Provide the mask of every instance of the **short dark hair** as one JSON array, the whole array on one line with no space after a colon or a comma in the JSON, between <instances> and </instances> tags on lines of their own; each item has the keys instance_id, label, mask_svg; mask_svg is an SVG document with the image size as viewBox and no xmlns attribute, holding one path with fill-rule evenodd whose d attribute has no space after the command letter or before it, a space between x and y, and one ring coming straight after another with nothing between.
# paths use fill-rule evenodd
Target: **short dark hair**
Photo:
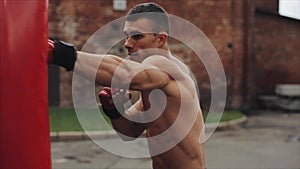
<instances>
[{"instance_id":1,"label":"short dark hair","mask_svg":"<svg viewBox=\"0 0 300 169\"><path fill-rule=\"evenodd\" d=\"M159 33L160 31L164 31L169 34L169 18L167 13L164 8L159 5L155 3L142 3L133 7L127 14L126 20L129 21L135 21L141 18L144 18L149 19L154 22L156 26L154 31L156 31L153 33Z\"/></svg>"}]
</instances>

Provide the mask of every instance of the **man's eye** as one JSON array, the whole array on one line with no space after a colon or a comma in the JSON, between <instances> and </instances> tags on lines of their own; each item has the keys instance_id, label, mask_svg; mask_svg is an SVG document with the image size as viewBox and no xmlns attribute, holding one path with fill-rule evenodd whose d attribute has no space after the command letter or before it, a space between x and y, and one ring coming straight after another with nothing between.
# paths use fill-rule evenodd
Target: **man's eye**
<instances>
[{"instance_id":1,"label":"man's eye","mask_svg":"<svg viewBox=\"0 0 300 169\"><path fill-rule=\"evenodd\" d=\"M141 34L138 34L130 36L135 40L139 40L143 38L143 35Z\"/></svg>"}]
</instances>

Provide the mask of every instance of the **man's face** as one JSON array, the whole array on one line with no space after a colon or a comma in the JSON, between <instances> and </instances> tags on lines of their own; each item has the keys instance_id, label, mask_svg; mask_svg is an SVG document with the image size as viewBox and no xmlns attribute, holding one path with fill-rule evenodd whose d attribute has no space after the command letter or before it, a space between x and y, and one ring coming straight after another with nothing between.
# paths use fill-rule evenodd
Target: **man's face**
<instances>
[{"instance_id":1,"label":"man's face","mask_svg":"<svg viewBox=\"0 0 300 169\"><path fill-rule=\"evenodd\" d=\"M153 24L151 21L144 18L141 18L135 21L126 21L125 24L124 28L124 32L127 37L124 47L128 50L128 57L129 59L137 62L141 62L146 58L151 55L151 50L145 50L143 49L159 48L159 41L157 37L153 32Z\"/></svg>"}]
</instances>

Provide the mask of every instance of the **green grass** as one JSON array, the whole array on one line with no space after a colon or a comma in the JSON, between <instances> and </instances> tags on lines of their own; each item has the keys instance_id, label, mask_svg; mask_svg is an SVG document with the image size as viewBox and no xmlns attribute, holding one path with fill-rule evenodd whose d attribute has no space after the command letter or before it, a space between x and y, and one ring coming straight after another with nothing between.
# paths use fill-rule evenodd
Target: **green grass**
<instances>
[{"instance_id":1,"label":"green grass","mask_svg":"<svg viewBox=\"0 0 300 169\"><path fill-rule=\"evenodd\" d=\"M74 110L74 109L49 108L50 120L50 128L51 132L66 131L83 131L83 130L80 124L77 116ZM87 126L89 131L90 130L94 131L97 130L111 130L110 123L110 122L106 116L104 114L105 120L108 122L106 123L96 118L98 114L92 114L87 112L83 117L85 117L83 120L81 117L81 122L84 122L85 126ZM228 110L223 113L221 120L221 122L227 121L240 118L244 116L242 113L236 110ZM209 123L218 122L219 116L214 114L211 114L209 120L207 119L206 118L208 114L207 113L203 113L204 117L204 119L206 119L206 123ZM99 117L100 119L100 114Z\"/></svg>"},{"instance_id":2,"label":"green grass","mask_svg":"<svg viewBox=\"0 0 300 169\"><path fill-rule=\"evenodd\" d=\"M74 109L67 109L55 108L51 108L49 109L50 121L50 130L51 132L64 131L83 131L83 129L79 121L76 113ZM85 126L86 126L91 130L107 130L111 128L107 126L107 124L111 125L110 122L106 116L104 114L103 116L107 122L108 123L103 124L100 120L101 119L95 119L96 116L93 116L93 114L87 112L85 118L81 118L81 122L84 122Z\"/></svg>"},{"instance_id":3,"label":"green grass","mask_svg":"<svg viewBox=\"0 0 300 169\"><path fill-rule=\"evenodd\" d=\"M220 120L220 116L221 115L212 113L209 117L209 119L207 118L208 114L209 113L205 112L203 114L205 121L205 123L211 123L220 122L218 121L223 122L228 121L241 118L245 116L246 115L243 115L240 111L236 110L225 110L225 111L222 115L221 119Z\"/></svg>"},{"instance_id":4,"label":"green grass","mask_svg":"<svg viewBox=\"0 0 300 169\"><path fill-rule=\"evenodd\" d=\"M49 109L50 119L50 128L51 132L62 131L82 131L82 128L78 120L75 111L74 113L74 109L63 109L55 108L51 108Z\"/></svg>"}]
</instances>

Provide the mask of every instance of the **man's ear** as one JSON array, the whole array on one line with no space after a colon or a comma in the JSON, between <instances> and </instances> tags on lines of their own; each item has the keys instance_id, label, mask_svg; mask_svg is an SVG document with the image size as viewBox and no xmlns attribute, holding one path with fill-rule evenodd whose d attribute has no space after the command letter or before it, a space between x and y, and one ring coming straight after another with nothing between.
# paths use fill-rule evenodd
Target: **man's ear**
<instances>
[{"instance_id":1,"label":"man's ear","mask_svg":"<svg viewBox=\"0 0 300 169\"><path fill-rule=\"evenodd\" d=\"M165 32L161 32L157 34L158 41L159 45L159 47L163 47L166 43L168 38L168 34Z\"/></svg>"}]
</instances>

